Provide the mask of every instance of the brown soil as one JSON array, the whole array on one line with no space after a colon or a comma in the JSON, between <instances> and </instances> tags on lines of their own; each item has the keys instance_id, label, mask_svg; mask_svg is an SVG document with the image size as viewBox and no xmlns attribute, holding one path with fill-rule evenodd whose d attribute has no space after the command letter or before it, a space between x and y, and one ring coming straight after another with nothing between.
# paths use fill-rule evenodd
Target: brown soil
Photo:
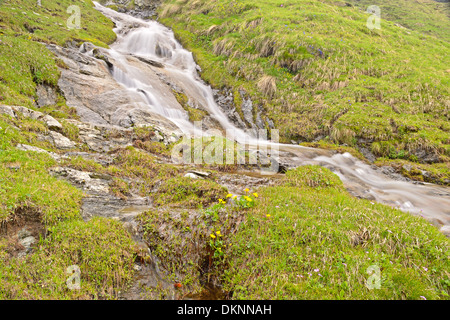
<instances>
[{"instance_id":1,"label":"brown soil","mask_svg":"<svg viewBox=\"0 0 450 320\"><path fill-rule=\"evenodd\" d=\"M5 220L0 223L0 238L3 238L6 243L6 252L12 257L16 257L19 253L25 249L20 243L18 233L22 230L29 232L27 236L32 236L37 240L46 233L45 227L42 221L40 212L33 208L22 207L15 210L15 213Z\"/></svg>"}]
</instances>

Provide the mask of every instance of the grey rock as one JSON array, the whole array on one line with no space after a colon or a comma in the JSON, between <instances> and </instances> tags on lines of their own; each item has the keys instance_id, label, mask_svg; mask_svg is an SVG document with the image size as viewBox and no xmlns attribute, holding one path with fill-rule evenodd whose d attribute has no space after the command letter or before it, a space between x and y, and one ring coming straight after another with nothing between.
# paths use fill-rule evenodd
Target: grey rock
<instances>
[{"instance_id":1,"label":"grey rock","mask_svg":"<svg viewBox=\"0 0 450 320\"><path fill-rule=\"evenodd\" d=\"M203 178L196 174L190 172L184 175L184 177L185 177L193 179L203 179Z\"/></svg>"},{"instance_id":2,"label":"grey rock","mask_svg":"<svg viewBox=\"0 0 450 320\"><path fill-rule=\"evenodd\" d=\"M41 85L37 85L36 92L38 99L37 103L39 107L47 106L56 104L57 100L57 96L56 91L55 89L47 85L45 85L39 84Z\"/></svg>"},{"instance_id":3,"label":"grey rock","mask_svg":"<svg viewBox=\"0 0 450 320\"><path fill-rule=\"evenodd\" d=\"M0 105L0 114L4 114L10 116L12 118L16 118L16 116L12 108L13 107L2 105Z\"/></svg>"},{"instance_id":4,"label":"grey rock","mask_svg":"<svg viewBox=\"0 0 450 320\"><path fill-rule=\"evenodd\" d=\"M45 115L42 119L46 124L50 130L62 130L62 126L60 122L59 122L55 119L52 117L48 115Z\"/></svg>"},{"instance_id":5,"label":"grey rock","mask_svg":"<svg viewBox=\"0 0 450 320\"><path fill-rule=\"evenodd\" d=\"M55 146L57 148L62 150L75 148L76 144L66 137L59 133L54 131L50 131L49 133L50 139L51 137L52 142Z\"/></svg>"},{"instance_id":6,"label":"grey rock","mask_svg":"<svg viewBox=\"0 0 450 320\"><path fill-rule=\"evenodd\" d=\"M188 172L191 173L192 173L198 176L203 177L209 177L210 175L210 173L198 171L194 171L192 170Z\"/></svg>"},{"instance_id":7,"label":"grey rock","mask_svg":"<svg viewBox=\"0 0 450 320\"><path fill-rule=\"evenodd\" d=\"M403 165L402 168L408 172L410 172L412 170L412 166L410 165Z\"/></svg>"},{"instance_id":8,"label":"grey rock","mask_svg":"<svg viewBox=\"0 0 450 320\"><path fill-rule=\"evenodd\" d=\"M17 118L16 112L20 112L25 117L35 120L43 121L51 130L58 130L62 129L62 125L55 119L51 115L46 115L38 111L35 111L25 107L21 106L0 106L0 113L6 114L14 118Z\"/></svg>"},{"instance_id":9,"label":"grey rock","mask_svg":"<svg viewBox=\"0 0 450 320\"><path fill-rule=\"evenodd\" d=\"M52 152L49 152L43 149L36 147L24 144L19 144L15 147L18 149L24 151L31 151L41 153L45 153L49 155L54 159L56 160L60 160L61 158L62 157L57 154Z\"/></svg>"},{"instance_id":10,"label":"grey rock","mask_svg":"<svg viewBox=\"0 0 450 320\"><path fill-rule=\"evenodd\" d=\"M27 249L31 248L31 247L35 242L36 244L36 240L33 236L29 236L25 238L24 238L19 241L20 244Z\"/></svg>"},{"instance_id":11,"label":"grey rock","mask_svg":"<svg viewBox=\"0 0 450 320\"><path fill-rule=\"evenodd\" d=\"M22 240L28 237L32 236L31 232L29 231L25 228L24 228L20 230L17 235L19 240Z\"/></svg>"}]
</instances>

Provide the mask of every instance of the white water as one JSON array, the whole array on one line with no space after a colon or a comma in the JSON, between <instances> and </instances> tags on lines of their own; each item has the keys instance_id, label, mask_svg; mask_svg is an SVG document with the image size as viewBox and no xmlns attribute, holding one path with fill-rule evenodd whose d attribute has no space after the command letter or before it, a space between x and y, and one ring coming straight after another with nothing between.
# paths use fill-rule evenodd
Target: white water
<instances>
[{"instance_id":1,"label":"white water","mask_svg":"<svg viewBox=\"0 0 450 320\"><path fill-rule=\"evenodd\" d=\"M371 199L378 202L388 204L410 213L420 215L434 221L443 226L442 231L450 232L450 188L430 184L418 185L408 182L394 180L358 160L347 153L330 156L328 151L292 145L276 144L251 137L245 132L234 125L215 102L211 88L203 83L197 73L197 66L191 53L184 49L175 39L173 32L155 21L144 21L112 10L95 3L96 8L116 23L116 32L118 39L108 52L115 61L113 71L114 79L127 88L131 96L136 96L136 101L147 104L149 109L165 117L175 123L184 133L202 135L201 131L194 128L184 110L168 107L171 105L163 95L143 77L139 69L129 63L127 58L131 55L143 57L163 64L165 74L177 81L190 96L207 110L211 116L219 122L223 129L233 133L232 138L241 143L254 146L264 144L278 147L281 152L290 153L290 157L282 160L292 165L319 164L330 169L338 175L350 192L358 196Z\"/></svg>"}]
</instances>

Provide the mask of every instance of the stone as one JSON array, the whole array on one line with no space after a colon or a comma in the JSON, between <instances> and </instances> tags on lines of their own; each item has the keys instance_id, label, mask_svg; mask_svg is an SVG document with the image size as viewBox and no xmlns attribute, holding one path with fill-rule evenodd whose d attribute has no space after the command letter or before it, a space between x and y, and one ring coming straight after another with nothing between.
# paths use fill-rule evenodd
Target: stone
<instances>
[{"instance_id":1,"label":"stone","mask_svg":"<svg viewBox=\"0 0 450 320\"><path fill-rule=\"evenodd\" d=\"M25 239L25 238L33 236L32 235L30 231L29 231L25 228L24 228L20 230L17 235L19 240Z\"/></svg>"},{"instance_id":2,"label":"stone","mask_svg":"<svg viewBox=\"0 0 450 320\"><path fill-rule=\"evenodd\" d=\"M203 178L191 172L190 172L185 175L183 176L185 177L193 179L203 179Z\"/></svg>"},{"instance_id":3,"label":"stone","mask_svg":"<svg viewBox=\"0 0 450 320\"><path fill-rule=\"evenodd\" d=\"M62 126L60 122L59 122L51 116L49 115L45 115L42 119L46 124L50 130L62 130Z\"/></svg>"},{"instance_id":4,"label":"stone","mask_svg":"<svg viewBox=\"0 0 450 320\"><path fill-rule=\"evenodd\" d=\"M31 151L41 153L45 153L49 155L54 159L56 160L60 160L61 158L62 157L57 154L52 152L49 152L43 149L36 147L24 144L19 144L15 147L18 149L24 151Z\"/></svg>"},{"instance_id":5,"label":"stone","mask_svg":"<svg viewBox=\"0 0 450 320\"><path fill-rule=\"evenodd\" d=\"M4 114L10 116L12 118L16 118L16 116L12 108L13 107L2 105L0 105L0 114Z\"/></svg>"},{"instance_id":6,"label":"stone","mask_svg":"<svg viewBox=\"0 0 450 320\"><path fill-rule=\"evenodd\" d=\"M54 131L50 131L49 135L52 140L52 141L56 148L64 150L66 149L70 149L75 148L76 144L66 137L59 133Z\"/></svg>"},{"instance_id":7,"label":"stone","mask_svg":"<svg viewBox=\"0 0 450 320\"><path fill-rule=\"evenodd\" d=\"M192 170L188 172L191 173L192 173L198 176L203 177L209 177L210 175L210 173L198 171L194 171Z\"/></svg>"},{"instance_id":8,"label":"stone","mask_svg":"<svg viewBox=\"0 0 450 320\"><path fill-rule=\"evenodd\" d=\"M450 225L444 225L440 230L443 234L450 238Z\"/></svg>"},{"instance_id":9,"label":"stone","mask_svg":"<svg viewBox=\"0 0 450 320\"><path fill-rule=\"evenodd\" d=\"M82 188L82 189L96 193L107 194L109 191L109 186L108 182L104 179L100 179L92 178L95 174L91 172L86 172L64 167L57 167L49 169L52 174L61 176L68 180L72 183Z\"/></svg>"},{"instance_id":10,"label":"stone","mask_svg":"<svg viewBox=\"0 0 450 320\"><path fill-rule=\"evenodd\" d=\"M50 105L55 105L57 102L57 97L56 90L50 86L46 85L39 84L36 89L36 93L38 97L37 103L39 107L42 107Z\"/></svg>"},{"instance_id":11,"label":"stone","mask_svg":"<svg viewBox=\"0 0 450 320\"><path fill-rule=\"evenodd\" d=\"M405 171L410 172L412 170L412 166L410 165L405 165L407 164L403 165L402 167Z\"/></svg>"},{"instance_id":12,"label":"stone","mask_svg":"<svg viewBox=\"0 0 450 320\"><path fill-rule=\"evenodd\" d=\"M36 241L36 240L33 236L29 236L25 238L20 240L19 242L21 245L27 249L31 248L31 247Z\"/></svg>"},{"instance_id":13,"label":"stone","mask_svg":"<svg viewBox=\"0 0 450 320\"><path fill-rule=\"evenodd\" d=\"M43 121L47 125L49 129L54 130L61 130L62 126L59 122L50 115L46 115L38 111L35 111L25 107L21 106L0 106L0 113L9 115L13 118L16 118L16 112L22 113L24 117L30 118L36 120Z\"/></svg>"}]
</instances>

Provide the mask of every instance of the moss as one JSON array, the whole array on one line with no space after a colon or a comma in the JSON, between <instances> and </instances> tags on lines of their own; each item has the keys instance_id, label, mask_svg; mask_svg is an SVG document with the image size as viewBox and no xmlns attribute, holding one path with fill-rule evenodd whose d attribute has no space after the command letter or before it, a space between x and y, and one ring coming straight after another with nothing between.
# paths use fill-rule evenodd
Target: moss
<instances>
[{"instance_id":1,"label":"moss","mask_svg":"<svg viewBox=\"0 0 450 320\"><path fill-rule=\"evenodd\" d=\"M193 122L198 121L202 121L205 117L209 115L205 110L203 110L196 108L190 106L188 102L188 97L183 93L177 92L173 90L173 92L176 98L179 103L188 114L189 118L190 121Z\"/></svg>"},{"instance_id":2,"label":"moss","mask_svg":"<svg viewBox=\"0 0 450 320\"><path fill-rule=\"evenodd\" d=\"M295 170L291 170L287 172L283 180L283 184L287 186L294 187L303 187L307 186L313 188L335 188L341 190L345 190L342 181L335 175L330 173L328 169L318 166L302 166Z\"/></svg>"},{"instance_id":3,"label":"moss","mask_svg":"<svg viewBox=\"0 0 450 320\"><path fill-rule=\"evenodd\" d=\"M166 205L171 204L193 208L205 206L217 201L217 199L226 197L227 189L212 181L200 179L194 179L186 177L176 177L164 181L155 196L155 204L160 205Z\"/></svg>"}]
</instances>

